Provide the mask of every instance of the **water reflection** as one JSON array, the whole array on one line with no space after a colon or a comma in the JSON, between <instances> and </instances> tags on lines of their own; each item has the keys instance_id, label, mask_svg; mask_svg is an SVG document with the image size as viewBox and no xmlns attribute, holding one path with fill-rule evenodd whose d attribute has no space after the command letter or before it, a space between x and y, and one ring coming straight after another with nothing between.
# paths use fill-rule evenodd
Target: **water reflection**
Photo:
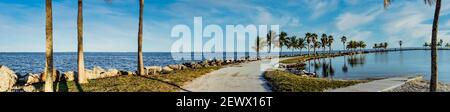
<instances>
[{"instance_id":1,"label":"water reflection","mask_svg":"<svg viewBox=\"0 0 450 112\"><path fill-rule=\"evenodd\" d=\"M357 79L362 79L378 77L395 77L407 75L419 74L423 74L425 78L430 77L430 51L402 51L404 52L374 53L353 55L349 55L340 57L321 59L311 60L305 63L309 65L305 67L305 70L312 73L316 73L318 77L324 78L335 79L342 79L346 80ZM450 56L450 51L440 51L439 60L439 74L450 74L450 69L445 69L450 67L450 58L447 57ZM450 75L439 75L439 80L450 83Z\"/></svg>"},{"instance_id":2,"label":"water reflection","mask_svg":"<svg viewBox=\"0 0 450 112\"><path fill-rule=\"evenodd\" d=\"M348 70L347 61L344 61L344 64L342 68L342 70L346 75L348 72ZM348 56L344 56L344 60L346 60L346 57Z\"/></svg>"},{"instance_id":3,"label":"water reflection","mask_svg":"<svg viewBox=\"0 0 450 112\"><path fill-rule=\"evenodd\" d=\"M365 60L365 56L364 54L361 54L357 55L353 55L349 56L348 60L347 61L352 68L361 67L365 64L366 58Z\"/></svg>"}]
</instances>

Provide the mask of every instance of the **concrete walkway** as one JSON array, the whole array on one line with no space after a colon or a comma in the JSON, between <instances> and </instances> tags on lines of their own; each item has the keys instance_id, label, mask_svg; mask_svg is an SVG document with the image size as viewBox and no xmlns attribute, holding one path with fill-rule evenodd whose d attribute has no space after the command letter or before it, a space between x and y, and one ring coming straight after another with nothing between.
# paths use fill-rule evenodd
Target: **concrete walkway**
<instances>
[{"instance_id":1,"label":"concrete walkway","mask_svg":"<svg viewBox=\"0 0 450 112\"><path fill-rule=\"evenodd\" d=\"M216 71L209 73L194 80L186 85L182 87L185 91L190 92L271 92L270 88L267 83L263 77L263 71L270 69L275 67L275 65L266 64L271 60L265 60L261 61L257 61L235 65L231 65Z\"/></svg>"},{"instance_id":2,"label":"concrete walkway","mask_svg":"<svg viewBox=\"0 0 450 112\"><path fill-rule=\"evenodd\" d=\"M383 92L388 91L401 86L406 83L414 80L419 79L423 76L407 76L403 77L397 77L384 79L380 80L376 80L366 83L359 84L352 86L331 90L326 91L328 92Z\"/></svg>"}]
</instances>

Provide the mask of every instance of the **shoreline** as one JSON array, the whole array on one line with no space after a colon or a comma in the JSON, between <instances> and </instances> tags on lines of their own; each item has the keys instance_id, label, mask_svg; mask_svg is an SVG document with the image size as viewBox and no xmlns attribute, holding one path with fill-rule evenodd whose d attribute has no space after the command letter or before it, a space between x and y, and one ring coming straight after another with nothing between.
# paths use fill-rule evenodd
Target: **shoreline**
<instances>
[{"instance_id":1,"label":"shoreline","mask_svg":"<svg viewBox=\"0 0 450 112\"><path fill-rule=\"evenodd\" d=\"M400 50L396 49L392 49L390 50L375 50L367 51L361 50L363 51L353 51L339 52L331 53L325 52L321 53L317 52L316 55L301 54L293 56L284 55L279 57L280 61L280 66L289 66L286 64L282 61L291 60L298 60L294 63L303 63L309 60L336 57L351 55L360 54L365 54L383 52L406 51L409 49L404 49ZM175 64L176 66L181 68L185 67L197 69L195 68L202 68L209 65L223 67L227 65L221 66L223 65L217 65L218 62L222 63L231 64L241 64L250 62L259 61L266 59L273 59L269 56L261 57L261 60L257 60L256 57L250 58L245 58L241 57L236 60L232 59L223 61L221 60L215 60L209 59L201 61L194 61L187 63ZM104 70L99 67L100 71L96 73L98 78L91 78L91 80L95 80L100 79L125 75L135 75L135 72L131 71L125 71L114 69ZM22 76L18 74L17 84L28 84L30 85L34 83L38 83L42 82L42 79L39 79L39 74L31 74L27 74ZM163 68L169 68L169 72L174 71L170 66L173 65L169 65L165 66L146 66L146 71L150 72L158 72L163 73ZM69 80L73 82L75 73L72 72L71 76L67 77L67 72L63 73L59 73L61 74L57 77L63 78L62 80L71 79ZM375 77L377 78L367 78L365 79L379 80L384 78ZM101 76L102 73L109 73L109 75ZM34 82L28 83L31 77ZM91 70L94 72L96 67ZM156 67L156 70L151 67ZM354 79L357 80L364 80L362 79ZM389 76L385 78L390 78Z\"/></svg>"}]
</instances>

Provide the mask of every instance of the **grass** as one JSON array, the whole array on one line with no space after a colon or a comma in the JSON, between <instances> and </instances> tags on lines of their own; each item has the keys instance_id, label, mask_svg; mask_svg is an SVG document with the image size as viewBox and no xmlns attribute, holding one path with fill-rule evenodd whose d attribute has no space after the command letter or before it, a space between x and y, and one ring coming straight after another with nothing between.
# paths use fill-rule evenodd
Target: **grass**
<instances>
[{"instance_id":1,"label":"grass","mask_svg":"<svg viewBox=\"0 0 450 112\"><path fill-rule=\"evenodd\" d=\"M345 81L343 80L332 80L315 78L299 76L291 73L277 70L278 71L268 71L264 74L264 78L268 81L273 91L278 92L322 92L328 89L332 89L345 87L361 83L367 82L368 81L360 80Z\"/></svg>"},{"instance_id":2,"label":"grass","mask_svg":"<svg viewBox=\"0 0 450 112\"><path fill-rule=\"evenodd\" d=\"M326 58L336 56L338 55L322 54L318 54L320 55L305 55L301 56L293 57L292 58L280 61L280 63L289 64L298 63L302 63L306 61L314 58L318 59L322 58Z\"/></svg>"},{"instance_id":3,"label":"grass","mask_svg":"<svg viewBox=\"0 0 450 112\"><path fill-rule=\"evenodd\" d=\"M55 91L60 92L174 92L182 90L181 86L188 82L192 81L194 79L213 71L222 68L220 67L205 67L207 68L196 69L182 70L169 74L156 75L142 76L122 76L100 79L92 80L87 84L79 84L73 81L67 82L59 82L54 84ZM34 86L39 90L43 90L43 84L35 84Z\"/></svg>"}]
</instances>

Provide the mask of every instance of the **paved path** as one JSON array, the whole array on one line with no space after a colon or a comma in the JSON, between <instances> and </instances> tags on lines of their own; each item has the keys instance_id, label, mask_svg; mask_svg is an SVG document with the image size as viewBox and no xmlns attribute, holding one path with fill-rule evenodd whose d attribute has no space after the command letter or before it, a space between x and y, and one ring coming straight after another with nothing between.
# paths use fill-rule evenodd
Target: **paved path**
<instances>
[{"instance_id":1,"label":"paved path","mask_svg":"<svg viewBox=\"0 0 450 112\"><path fill-rule=\"evenodd\" d=\"M271 60L265 60L263 61L258 61L246 63L235 65L231 65L216 71L207 74L196 79L184 86L182 88L190 92L271 92L270 88L263 77L263 71L275 67L275 65L267 65L262 63L267 63Z\"/></svg>"},{"instance_id":2,"label":"paved path","mask_svg":"<svg viewBox=\"0 0 450 112\"><path fill-rule=\"evenodd\" d=\"M352 86L331 90L326 91L328 92L383 92L388 91L401 86L406 83L413 80L421 78L418 76L407 76L405 77L399 77L389 78L381 80L377 80L366 83L359 84Z\"/></svg>"}]
</instances>

